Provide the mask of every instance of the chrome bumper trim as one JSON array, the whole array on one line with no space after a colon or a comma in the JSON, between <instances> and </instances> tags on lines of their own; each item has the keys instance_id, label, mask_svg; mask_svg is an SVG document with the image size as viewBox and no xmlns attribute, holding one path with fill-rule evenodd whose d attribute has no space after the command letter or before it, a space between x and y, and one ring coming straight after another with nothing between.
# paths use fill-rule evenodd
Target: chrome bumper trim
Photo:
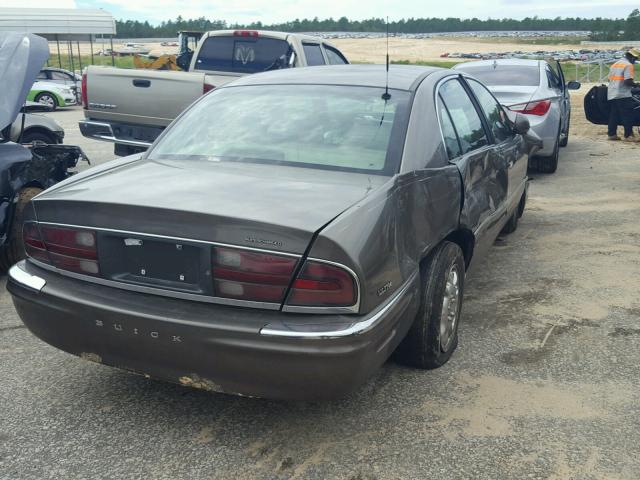
<instances>
[{"instance_id":1,"label":"chrome bumper trim","mask_svg":"<svg viewBox=\"0 0 640 480\"><path fill-rule=\"evenodd\" d=\"M131 146L146 148L150 147L152 143L143 141L122 139L115 137L111 125L107 123L90 121L80 121L79 126L82 134L86 137L98 140L111 142Z\"/></svg>"},{"instance_id":2,"label":"chrome bumper trim","mask_svg":"<svg viewBox=\"0 0 640 480\"><path fill-rule=\"evenodd\" d=\"M46 285L46 281L43 278L27 273L23 268L25 260L23 260L10 268L9 273L9 277L16 282L39 292Z\"/></svg>"},{"instance_id":3,"label":"chrome bumper trim","mask_svg":"<svg viewBox=\"0 0 640 480\"><path fill-rule=\"evenodd\" d=\"M324 339L338 338L359 335L375 327L386 315L392 308L396 306L412 285L417 275L416 271L405 283L400 289L386 304L370 317L364 320L352 324L342 329L330 329L322 331L317 330L313 331L309 330L294 330L289 327L268 324L260 330L260 334L266 336L303 338ZM304 325L299 327L305 328Z\"/></svg>"}]
</instances>

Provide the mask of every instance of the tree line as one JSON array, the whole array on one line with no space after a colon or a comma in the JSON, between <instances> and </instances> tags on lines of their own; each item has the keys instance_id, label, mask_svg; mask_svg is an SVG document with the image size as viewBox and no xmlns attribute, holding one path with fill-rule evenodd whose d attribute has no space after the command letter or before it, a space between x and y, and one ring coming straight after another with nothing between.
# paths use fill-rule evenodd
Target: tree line
<instances>
[{"instance_id":1,"label":"tree line","mask_svg":"<svg viewBox=\"0 0 640 480\"><path fill-rule=\"evenodd\" d=\"M427 33L477 31L588 31L593 39L599 40L640 39L640 13L637 8L625 19L591 18L560 18L546 19L535 16L522 19L496 19L424 18L410 18L389 22L389 31L396 33ZM350 20L346 17L322 19L316 17L312 19L296 19L285 23L265 24L259 21L247 24L232 24L222 20L211 20L204 17L193 19L185 19L180 16L174 20L164 21L155 26L146 21L142 22L135 20L117 20L117 38L150 38L175 37L178 31L187 30L202 31L231 28L278 30L292 32L383 32L387 29L384 18L373 18L365 20Z\"/></svg>"}]
</instances>

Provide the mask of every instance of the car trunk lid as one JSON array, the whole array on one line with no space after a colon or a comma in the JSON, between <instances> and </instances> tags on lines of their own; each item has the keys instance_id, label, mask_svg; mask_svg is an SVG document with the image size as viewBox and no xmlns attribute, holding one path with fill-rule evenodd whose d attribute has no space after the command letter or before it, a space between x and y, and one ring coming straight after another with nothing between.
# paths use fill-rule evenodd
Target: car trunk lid
<instances>
[{"instance_id":1,"label":"car trunk lid","mask_svg":"<svg viewBox=\"0 0 640 480\"><path fill-rule=\"evenodd\" d=\"M298 254L304 253L314 234L334 218L388 179L381 176L303 168L236 163L214 163L203 161L162 162L140 160L57 186L38 198L36 208L39 221L94 227L129 232L135 232L280 251Z\"/></svg>"}]
</instances>

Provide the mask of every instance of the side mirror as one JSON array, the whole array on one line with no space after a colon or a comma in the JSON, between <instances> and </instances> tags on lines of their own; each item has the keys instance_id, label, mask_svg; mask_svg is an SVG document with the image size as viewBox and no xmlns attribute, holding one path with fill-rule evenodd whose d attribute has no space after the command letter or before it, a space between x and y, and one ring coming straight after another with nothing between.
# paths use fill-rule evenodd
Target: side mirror
<instances>
[{"instance_id":1,"label":"side mirror","mask_svg":"<svg viewBox=\"0 0 640 480\"><path fill-rule=\"evenodd\" d=\"M516 114L513 123L513 128L514 132L521 135L525 135L530 129L530 124L529 120L525 116L520 114Z\"/></svg>"},{"instance_id":2,"label":"side mirror","mask_svg":"<svg viewBox=\"0 0 640 480\"><path fill-rule=\"evenodd\" d=\"M577 81L570 81L569 83L568 81L567 88L569 90L577 90L581 88L581 83Z\"/></svg>"}]
</instances>

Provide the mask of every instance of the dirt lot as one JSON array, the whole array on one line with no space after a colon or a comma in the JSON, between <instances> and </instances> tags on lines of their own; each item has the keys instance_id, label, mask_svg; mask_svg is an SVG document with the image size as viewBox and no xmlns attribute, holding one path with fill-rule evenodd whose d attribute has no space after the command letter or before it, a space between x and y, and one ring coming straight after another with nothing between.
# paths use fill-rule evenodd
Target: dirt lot
<instances>
[{"instance_id":1,"label":"dirt lot","mask_svg":"<svg viewBox=\"0 0 640 480\"><path fill-rule=\"evenodd\" d=\"M637 479L640 468L640 300L640 147L603 141L602 128L587 127L576 107L569 146L563 150L556 175L533 175L528 206L517 232L498 241L487 258L468 278L459 348L447 366L431 372L409 369L390 362L365 386L347 399L330 403L293 403L253 400L215 394L152 381L72 357L40 342L23 327L0 281L0 479L152 478L161 479L224 479L228 478L381 480L386 479ZM69 141L81 140L96 161L111 159L110 145L82 139L77 131L78 109L52 113L67 128Z\"/></svg>"},{"instance_id":2,"label":"dirt lot","mask_svg":"<svg viewBox=\"0 0 640 480\"><path fill-rule=\"evenodd\" d=\"M525 52L544 51L577 50L585 47L579 44L561 44L547 45L543 44L514 42L504 38L498 39L485 38L481 39L447 37L422 39L392 38L388 41L391 60L428 61L441 60L440 55L446 52L477 53L521 51ZM381 63L385 62L386 40L382 38L346 39L332 39L328 41L337 46L352 62L369 63ZM151 53L156 55L177 53L177 47L162 47L159 42L139 44L146 49L150 49ZM80 48L82 55L90 55L90 44L81 44ZM53 41L50 45L53 60L57 54L56 45ZM114 42L114 49L117 51L125 46L122 43ZM95 44L93 49L96 53L103 48L100 44ZM74 52L77 56L77 47L74 46ZM623 47L621 45L606 48ZM105 44L105 48L109 48L109 44ZM61 53L65 55L66 50Z\"/></svg>"}]
</instances>

